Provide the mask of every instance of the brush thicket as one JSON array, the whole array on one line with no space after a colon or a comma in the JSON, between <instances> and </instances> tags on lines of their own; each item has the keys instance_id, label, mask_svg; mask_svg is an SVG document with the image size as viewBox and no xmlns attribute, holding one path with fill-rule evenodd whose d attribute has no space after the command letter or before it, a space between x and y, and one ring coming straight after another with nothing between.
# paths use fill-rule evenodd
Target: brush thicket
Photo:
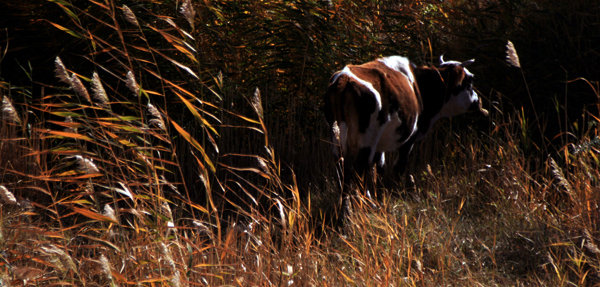
<instances>
[{"instance_id":1,"label":"brush thicket","mask_svg":"<svg viewBox=\"0 0 600 287\"><path fill-rule=\"evenodd\" d=\"M560 121L560 143L547 136L552 125L547 113L529 114L527 108L540 108L537 78L527 72L530 53L516 39L508 58L521 67L521 78L504 63L506 41L499 44L503 79L492 79L486 69L494 66L485 47L466 55L472 41L484 41L473 31L523 25L502 20L508 15L530 12L531 6L504 7L509 1L493 1L485 4L415 1L398 6L394 4L313 2L281 3L276 1L196 3L184 0L178 8L171 3L119 3L111 0L86 3L55 2L69 20L47 19L53 27L70 34L78 45L65 43L65 49L82 55L74 58L67 53L49 60L55 77L44 84L44 89L12 86L1 80L2 112L0 152L0 251L0 283L5 285L56 284L116 286L131 285L301 285L324 286L355 285L553 285L593 285L600 282L598 159L598 134L596 126L598 102L591 102L576 123L567 112L567 104L555 97L556 111L565 115ZM410 161L409 180L376 189L377 202L359 195L350 198L351 211L341 227L330 223L341 202L328 141L319 108L329 75L347 63L356 63L400 51L425 65L445 48L458 57L482 56L473 72L483 76L476 81L491 113L488 119L464 117L441 121L430 136L416 146ZM599 98L597 81L560 82L566 97L572 84L585 84L586 92ZM506 81L525 88L512 90L496 89L495 82ZM511 93L528 98L532 106L523 108ZM494 17L465 17L479 13Z\"/></svg>"}]
</instances>

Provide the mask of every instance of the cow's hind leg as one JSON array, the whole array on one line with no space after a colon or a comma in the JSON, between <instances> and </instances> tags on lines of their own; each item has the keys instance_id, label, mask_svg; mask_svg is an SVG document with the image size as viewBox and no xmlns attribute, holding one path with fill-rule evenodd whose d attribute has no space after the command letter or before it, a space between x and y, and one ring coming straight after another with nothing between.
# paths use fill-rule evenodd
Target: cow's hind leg
<instances>
[{"instance_id":1,"label":"cow's hind leg","mask_svg":"<svg viewBox=\"0 0 600 287\"><path fill-rule=\"evenodd\" d=\"M382 152L376 152L373 159L376 165L378 175L382 175L385 169L385 154Z\"/></svg>"},{"instance_id":2,"label":"cow's hind leg","mask_svg":"<svg viewBox=\"0 0 600 287\"><path fill-rule=\"evenodd\" d=\"M402 145L399 149L399 155L397 160L394 166L394 177L398 184L400 184L394 193L394 194L398 195L402 194L401 190L407 191L411 190L415 187L414 182L409 176L405 176L405 174L408 162L408 158L415 142L417 137L412 137ZM402 188L399 187L402 186Z\"/></svg>"},{"instance_id":3,"label":"cow's hind leg","mask_svg":"<svg viewBox=\"0 0 600 287\"><path fill-rule=\"evenodd\" d=\"M372 98L370 102L367 97L358 101L364 109L359 110L358 115L358 126L360 135L359 140L359 149L355 166L356 170L363 180L366 189L375 187L371 184L370 185L363 179L370 179L372 172L372 168L375 160L379 161L383 155L377 152L377 146L384 130L389 121L389 116L386 116L386 113L381 110L381 102ZM378 93L374 98L379 99Z\"/></svg>"},{"instance_id":4,"label":"cow's hind leg","mask_svg":"<svg viewBox=\"0 0 600 287\"><path fill-rule=\"evenodd\" d=\"M394 166L394 171L397 175L402 176L405 172L407 165L408 161L408 157L412 149L416 139L416 137L412 137L402 145L399 149L399 156Z\"/></svg>"},{"instance_id":5,"label":"cow's hind leg","mask_svg":"<svg viewBox=\"0 0 600 287\"><path fill-rule=\"evenodd\" d=\"M380 134L378 126L371 129L370 127L363 133L359 133L358 145L358 149L348 149L348 156L343 165L343 172L342 197L340 213L341 217L337 219L339 224L346 225L348 220L352 218L352 202L364 202L364 195L373 192L372 170L374 157L377 140Z\"/></svg>"}]
</instances>

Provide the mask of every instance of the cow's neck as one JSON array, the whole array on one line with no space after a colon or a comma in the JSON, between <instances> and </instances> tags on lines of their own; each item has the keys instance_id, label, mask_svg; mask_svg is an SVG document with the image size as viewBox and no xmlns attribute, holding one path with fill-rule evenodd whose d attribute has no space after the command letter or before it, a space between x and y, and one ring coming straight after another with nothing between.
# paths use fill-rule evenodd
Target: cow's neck
<instances>
[{"instance_id":1,"label":"cow's neck","mask_svg":"<svg viewBox=\"0 0 600 287\"><path fill-rule=\"evenodd\" d=\"M433 125L440 117L440 112L447 99L448 90L447 89L444 75L446 71L443 69L438 69L427 67L417 67L414 71L415 77L419 91L419 96L421 100L423 108L418 120L418 132L417 139L419 140L427 134Z\"/></svg>"}]
</instances>

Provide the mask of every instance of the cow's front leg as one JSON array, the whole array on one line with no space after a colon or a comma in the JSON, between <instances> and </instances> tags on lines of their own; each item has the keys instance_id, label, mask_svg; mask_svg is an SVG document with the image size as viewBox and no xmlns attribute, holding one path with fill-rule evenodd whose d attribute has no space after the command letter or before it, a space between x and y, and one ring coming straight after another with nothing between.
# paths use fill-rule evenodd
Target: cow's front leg
<instances>
[{"instance_id":1,"label":"cow's front leg","mask_svg":"<svg viewBox=\"0 0 600 287\"><path fill-rule=\"evenodd\" d=\"M374 156L373 161L375 162L377 170L377 174L379 175L383 175L385 168L385 154L382 152L376 152Z\"/></svg>"},{"instance_id":2,"label":"cow's front leg","mask_svg":"<svg viewBox=\"0 0 600 287\"><path fill-rule=\"evenodd\" d=\"M372 152L372 147L368 146L360 148L358 155L356 159L355 168L356 173L360 176L362 176L364 172L368 170L372 164L372 160L374 155Z\"/></svg>"},{"instance_id":3,"label":"cow's front leg","mask_svg":"<svg viewBox=\"0 0 600 287\"><path fill-rule=\"evenodd\" d=\"M412 149L416 139L416 137L412 137L399 148L399 156L396 162L394 167L394 171L397 175L402 176L405 172L408 160L408 157Z\"/></svg>"},{"instance_id":4,"label":"cow's front leg","mask_svg":"<svg viewBox=\"0 0 600 287\"><path fill-rule=\"evenodd\" d=\"M389 185L390 182L387 181L387 177L385 175L384 177L385 171L385 163L386 165L385 158L385 153L383 152L376 152L373 161L375 164L375 168L373 172L373 186L377 188L378 189L384 188Z\"/></svg>"}]
</instances>

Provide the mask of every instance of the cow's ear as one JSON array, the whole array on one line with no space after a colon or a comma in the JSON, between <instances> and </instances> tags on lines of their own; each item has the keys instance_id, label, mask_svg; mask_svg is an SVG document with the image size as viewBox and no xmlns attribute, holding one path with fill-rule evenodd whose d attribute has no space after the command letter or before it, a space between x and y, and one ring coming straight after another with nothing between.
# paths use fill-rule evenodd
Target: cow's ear
<instances>
[{"instance_id":1,"label":"cow's ear","mask_svg":"<svg viewBox=\"0 0 600 287\"><path fill-rule=\"evenodd\" d=\"M461 67L465 67L471 64L475 61L475 59L472 59L465 61L460 64Z\"/></svg>"}]
</instances>

